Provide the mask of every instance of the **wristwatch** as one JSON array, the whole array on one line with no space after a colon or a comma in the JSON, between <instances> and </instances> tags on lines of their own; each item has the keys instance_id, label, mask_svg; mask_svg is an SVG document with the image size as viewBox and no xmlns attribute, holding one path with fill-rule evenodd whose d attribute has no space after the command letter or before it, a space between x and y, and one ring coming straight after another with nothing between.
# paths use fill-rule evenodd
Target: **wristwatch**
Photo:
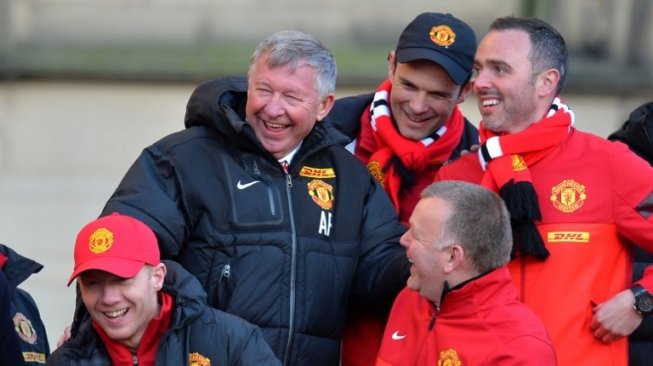
<instances>
[{"instance_id":1,"label":"wristwatch","mask_svg":"<svg viewBox=\"0 0 653 366\"><path fill-rule=\"evenodd\" d=\"M640 314L645 317L653 313L653 296L645 288L640 285L636 284L631 289L635 297L635 301L633 305L634 309Z\"/></svg>"}]
</instances>

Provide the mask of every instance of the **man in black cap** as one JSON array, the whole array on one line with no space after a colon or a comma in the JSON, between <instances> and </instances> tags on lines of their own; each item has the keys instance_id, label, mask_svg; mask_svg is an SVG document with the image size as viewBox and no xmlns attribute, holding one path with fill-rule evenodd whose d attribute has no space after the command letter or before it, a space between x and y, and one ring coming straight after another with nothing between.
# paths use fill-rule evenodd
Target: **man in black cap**
<instances>
[{"instance_id":1,"label":"man in black cap","mask_svg":"<svg viewBox=\"0 0 653 366\"><path fill-rule=\"evenodd\" d=\"M430 183L441 165L459 156L461 151L467 150L478 141L478 130L463 116L457 105L463 102L471 91L470 79L477 42L476 37L470 26L450 14L425 12L419 15L406 27L400 36L395 50L389 53L388 77L373 93L339 99L326 119L353 140L348 146L382 184L392 201L402 222L406 223L419 199L420 192ZM369 308L353 303L343 341L343 366L373 364L383 331L387 309L378 309L383 314L371 314Z\"/></svg>"}]
</instances>

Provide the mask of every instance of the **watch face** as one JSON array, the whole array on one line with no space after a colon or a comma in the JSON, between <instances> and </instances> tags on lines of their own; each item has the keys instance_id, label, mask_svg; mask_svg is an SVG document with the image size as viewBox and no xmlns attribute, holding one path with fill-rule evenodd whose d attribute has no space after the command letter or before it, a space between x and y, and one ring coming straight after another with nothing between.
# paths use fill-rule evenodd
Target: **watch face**
<instances>
[{"instance_id":1,"label":"watch face","mask_svg":"<svg viewBox=\"0 0 653 366\"><path fill-rule=\"evenodd\" d=\"M636 305L638 310L643 313L650 313L653 309L653 296L647 293L645 293L637 297L636 301Z\"/></svg>"}]
</instances>

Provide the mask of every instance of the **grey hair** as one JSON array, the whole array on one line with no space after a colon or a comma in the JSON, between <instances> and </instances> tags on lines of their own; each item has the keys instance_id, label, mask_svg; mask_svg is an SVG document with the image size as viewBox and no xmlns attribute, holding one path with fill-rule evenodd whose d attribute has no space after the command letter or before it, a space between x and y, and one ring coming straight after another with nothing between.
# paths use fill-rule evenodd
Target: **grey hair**
<instances>
[{"instance_id":1,"label":"grey hair","mask_svg":"<svg viewBox=\"0 0 653 366\"><path fill-rule=\"evenodd\" d=\"M442 241L455 242L463 247L470 261L479 274L488 272L504 265L509 261L513 241L509 214L503 200L496 194L480 186L460 181L442 181L428 186L421 194L422 198L436 197L442 199L449 205L450 214L443 223Z\"/></svg>"},{"instance_id":2,"label":"grey hair","mask_svg":"<svg viewBox=\"0 0 653 366\"><path fill-rule=\"evenodd\" d=\"M561 92L566 83L568 71L568 51L565 40L559 32L549 24L542 20L535 18L509 16L496 19L491 25L489 29L497 31L515 29L525 31L529 36L532 47L529 57L532 67L532 81L534 81L535 76L548 69L553 68L559 71L560 79L556 91L557 95Z\"/></svg>"},{"instance_id":3,"label":"grey hair","mask_svg":"<svg viewBox=\"0 0 653 366\"><path fill-rule=\"evenodd\" d=\"M332 53L319 41L311 35L297 31L283 30L272 34L262 41L256 48L250 59L248 75L251 74L253 66L263 56L267 56L267 66L271 68L286 66L294 69L305 63L315 70L317 90L321 100L328 95L335 92L335 88L337 75L337 68L335 59Z\"/></svg>"}]
</instances>

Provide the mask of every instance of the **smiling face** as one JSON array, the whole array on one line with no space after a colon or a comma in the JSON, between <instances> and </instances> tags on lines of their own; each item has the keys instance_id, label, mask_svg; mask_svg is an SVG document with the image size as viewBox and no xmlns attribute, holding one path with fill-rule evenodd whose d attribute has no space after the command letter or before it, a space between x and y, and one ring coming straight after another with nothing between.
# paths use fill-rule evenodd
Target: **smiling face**
<instances>
[{"instance_id":1,"label":"smiling face","mask_svg":"<svg viewBox=\"0 0 653 366\"><path fill-rule=\"evenodd\" d=\"M514 133L524 130L531 124L540 120L547 112L552 98L548 99L543 98L542 79L539 75L532 75L532 66L529 56L531 49L531 44L528 33L522 30L511 29L498 31L490 31L480 42L475 56L474 67L475 76L474 83L478 106L485 128L495 132L505 132Z\"/></svg>"},{"instance_id":2,"label":"smiling face","mask_svg":"<svg viewBox=\"0 0 653 366\"><path fill-rule=\"evenodd\" d=\"M133 350L137 348L150 321L159 314L158 292L162 286L166 271L164 264L160 263L156 266L145 265L134 278L124 279L100 270L90 270L82 273L78 281L82 299L94 322L100 326L109 337Z\"/></svg>"},{"instance_id":3,"label":"smiling face","mask_svg":"<svg viewBox=\"0 0 653 366\"><path fill-rule=\"evenodd\" d=\"M392 116L397 125L399 131L404 137L415 140L420 140L433 134L448 119L456 105L463 102L471 90L471 85L467 84L464 88L456 84L442 67L433 62L423 60L406 63L394 63L394 53L390 54L389 78L392 82L392 88L390 96L390 103L392 111Z\"/></svg>"},{"instance_id":4,"label":"smiling face","mask_svg":"<svg viewBox=\"0 0 653 366\"><path fill-rule=\"evenodd\" d=\"M448 243L442 241L442 231L450 210L448 204L440 198L436 197L422 198L416 206L410 218L410 229L401 237L400 244L406 248L408 258L411 263L410 276L407 282L407 287L419 292L421 296L439 304L445 281L449 273L448 264L451 260L452 254L452 246Z\"/></svg>"},{"instance_id":5,"label":"smiling face","mask_svg":"<svg viewBox=\"0 0 653 366\"><path fill-rule=\"evenodd\" d=\"M334 98L332 93L321 99L316 87L315 70L305 63L300 63L295 67L287 65L270 68L267 64L268 56L262 55L250 68L248 83L248 96L246 108L246 115L247 121L254 130L257 137L264 147L278 159L283 158L299 145L312 129L317 121L321 120L326 116L333 104Z\"/></svg>"}]
</instances>

